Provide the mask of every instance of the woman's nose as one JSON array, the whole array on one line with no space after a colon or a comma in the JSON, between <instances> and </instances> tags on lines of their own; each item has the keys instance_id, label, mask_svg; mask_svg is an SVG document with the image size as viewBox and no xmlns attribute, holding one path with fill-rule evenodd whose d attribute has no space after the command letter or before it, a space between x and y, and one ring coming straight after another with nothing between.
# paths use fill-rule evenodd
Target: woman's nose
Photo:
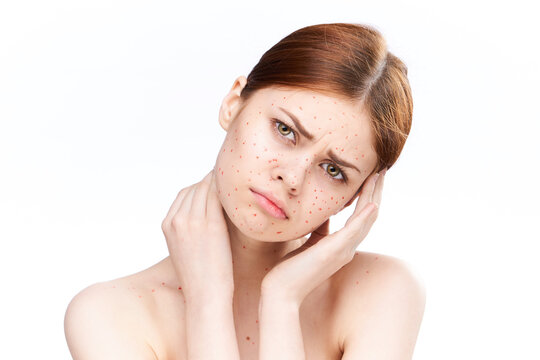
<instances>
[{"instance_id":1,"label":"woman's nose","mask_svg":"<svg viewBox=\"0 0 540 360\"><path fill-rule=\"evenodd\" d=\"M275 180L282 181L286 186L288 191L293 194L298 195L301 189L301 185L304 180L304 177L307 170L303 167L299 165L295 166L294 164L291 166L285 167L281 166L277 166L272 169L272 178Z\"/></svg>"}]
</instances>

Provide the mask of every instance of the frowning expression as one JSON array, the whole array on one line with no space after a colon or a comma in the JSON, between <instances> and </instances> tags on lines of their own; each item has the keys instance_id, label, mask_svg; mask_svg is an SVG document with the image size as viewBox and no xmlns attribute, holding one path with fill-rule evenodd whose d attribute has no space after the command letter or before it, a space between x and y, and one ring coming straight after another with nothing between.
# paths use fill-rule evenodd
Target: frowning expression
<instances>
[{"instance_id":1,"label":"frowning expression","mask_svg":"<svg viewBox=\"0 0 540 360\"><path fill-rule=\"evenodd\" d=\"M369 119L360 104L309 90L271 87L256 91L244 105L243 109L233 114L230 120L224 121L227 133L216 162L215 167L218 195L230 220L246 235L265 241L283 241L299 238L311 232L332 215L340 211L351 198L374 169L377 161ZM277 207L267 200L272 199Z\"/></svg>"}]
</instances>

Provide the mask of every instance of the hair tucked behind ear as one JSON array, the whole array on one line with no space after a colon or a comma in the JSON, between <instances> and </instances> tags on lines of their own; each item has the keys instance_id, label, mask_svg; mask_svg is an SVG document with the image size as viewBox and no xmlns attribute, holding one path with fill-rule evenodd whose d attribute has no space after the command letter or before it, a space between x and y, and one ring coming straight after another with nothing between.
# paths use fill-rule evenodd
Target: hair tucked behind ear
<instances>
[{"instance_id":1,"label":"hair tucked behind ear","mask_svg":"<svg viewBox=\"0 0 540 360\"><path fill-rule=\"evenodd\" d=\"M370 117L374 141L373 147L377 155L377 163L373 171L377 172L390 167L396 162L403 148L411 128L413 104L406 66L402 61L387 50L386 41L378 31L369 26L347 23L334 23L308 26L295 31L281 40L265 53L247 77L247 83L240 94L245 103L256 90L268 87L303 88L352 101L364 106Z\"/></svg>"}]
</instances>

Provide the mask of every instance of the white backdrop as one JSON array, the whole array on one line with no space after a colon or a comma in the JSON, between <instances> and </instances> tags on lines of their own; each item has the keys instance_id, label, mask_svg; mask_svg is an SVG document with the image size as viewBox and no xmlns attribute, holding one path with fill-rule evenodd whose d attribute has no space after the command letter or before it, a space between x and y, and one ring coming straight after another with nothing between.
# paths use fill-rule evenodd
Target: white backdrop
<instances>
[{"instance_id":1,"label":"white backdrop","mask_svg":"<svg viewBox=\"0 0 540 360\"><path fill-rule=\"evenodd\" d=\"M538 204L540 200L538 86L540 80L537 18L531 4L519 1L470 3L463 0L436 4L432 1L286 1L258 2L88 1L1 1L0 6L0 333L3 359L70 359L63 331L63 317L70 299L86 286L141 271L168 255L160 224L178 191L200 180L212 167L226 132L217 124L219 105L238 75L247 75L263 53L290 32L307 25L332 22L358 22L376 26L388 40L389 49L408 65L415 107L411 134L398 162L386 175L382 205L377 222L358 250L383 253L403 259L416 270L427 288L427 304L413 359L539 359L540 316ZM332 219L331 232L340 229L352 212L353 205Z\"/></svg>"}]
</instances>

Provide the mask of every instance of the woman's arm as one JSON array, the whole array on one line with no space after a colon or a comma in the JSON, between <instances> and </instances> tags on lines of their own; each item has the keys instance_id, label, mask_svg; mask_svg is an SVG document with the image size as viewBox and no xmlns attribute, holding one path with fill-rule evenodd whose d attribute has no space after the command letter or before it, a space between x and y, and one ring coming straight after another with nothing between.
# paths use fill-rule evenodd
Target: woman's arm
<instances>
[{"instance_id":1,"label":"woman's arm","mask_svg":"<svg viewBox=\"0 0 540 360\"><path fill-rule=\"evenodd\" d=\"M240 356L238 346L235 329L233 313L233 295L229 295L199 294L201 295L186 298L186 323L188 358L190 360L213 360L217 359L230 360L240 360Z\"/></svg>"},{"instance_id":2,"label":"woman's arm","mask_svg":"<svg viewBox=\"0 0 540 360\"><path fill-rule=\"evenodd\" d=\"M260 339L259 356L259 360L272 360L276 359L285 360L301 360L305 359L305 353L299 317L299 304L286 300L269 290L267 291L262 290L259 305L259 335Z\"/></svg>"}]
</instances>

